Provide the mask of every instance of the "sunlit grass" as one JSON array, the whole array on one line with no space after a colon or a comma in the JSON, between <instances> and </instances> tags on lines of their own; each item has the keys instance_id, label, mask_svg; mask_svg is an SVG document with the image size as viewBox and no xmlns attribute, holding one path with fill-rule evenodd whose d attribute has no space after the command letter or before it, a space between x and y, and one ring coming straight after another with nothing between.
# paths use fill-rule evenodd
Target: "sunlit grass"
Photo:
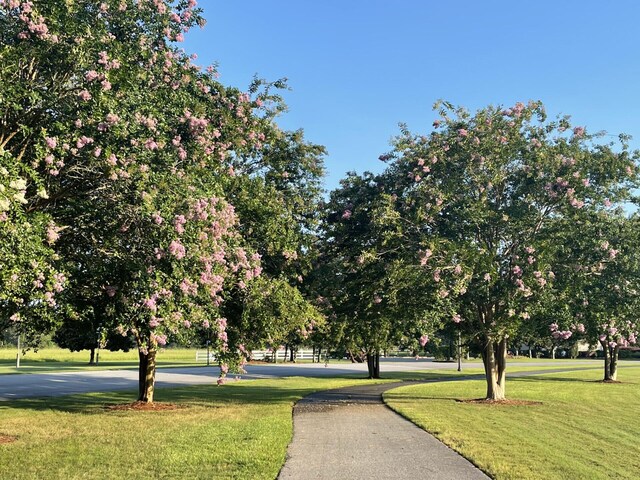
<instances>
[{"instance_id":1,"label":"sunlit grass","mask_svg":"<svg viewBox=\"0 0 640 480\"><path fill-rule=\"evenodd\" d=\"M13 373L40 373L58 371L95 370L130 368L137 368L138 362L138 353L135 349L128 352L100 350L99 365L89 365L89 351L73 352L65 349L55 348L44 348L37 351L29 350L23 357L21 353L21 367L16 369L16 349L1 348L0 353L0 374ZM196 349L183 349L162 349L158 355L158 362L160 367L179 366L188 366L205 365L203 361L196 363L195 359Z\"/></svg>"},{"instance_id":2,"label":"sunlit grass","mask_svg":"<svg viewBox=\"0 0 640 480\"><path fill-rule=\"evenodd\" d=\"M497 479L581 479L640 478L640 367L624 367L619 373L621 384L605 384L596 382L603 377L599 369L510 379L507 383L508 398L543 402L542 405L520 406L496 406L462 403L455 400L484 397L485 382L481 380L425 384L398 388L386 393L385 400L391 407L440 439Z\"/></svg>"},{"instance_id":3,"label":"sunlit grass","mask_svg":"<svg viewBox=\"0 0 640 480\"><path fill-rule=\"evenodd\" d=\"M372 381L352 378L324 379L291 377L283 379L235 382L222 386L202 386L157 390L156 401L180 403L181 409L153 412L129 411L106 411L104 405L130 402L136 396L131 392L88 394L42 400L23 400L0 403L0 434L18 436L18 441L8 444L0 444L0 479L149 479L275 479L284 461L287 446L292 436L292 405L298 399L315 391Z\"/></svg>"}]
</instances>

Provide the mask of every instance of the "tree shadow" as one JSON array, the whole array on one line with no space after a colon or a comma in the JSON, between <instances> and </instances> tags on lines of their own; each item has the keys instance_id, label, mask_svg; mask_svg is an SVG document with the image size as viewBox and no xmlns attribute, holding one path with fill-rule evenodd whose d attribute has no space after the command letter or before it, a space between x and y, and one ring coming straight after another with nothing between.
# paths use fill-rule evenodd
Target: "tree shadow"
<instances>
[{"instance_id":1,"label":"tree shadow","mask_svg":"<svg viewBox=\"0 0 640 480\"><path fill-rule=\"evenodd\" d=\"M280 386L275 383L281 379L268 379L274 382L267 385L252 380L230 381L223 385L217 385L212 378L212 383L204 385L170 386L156 388L154 399L157 402L178 403L185 408L195 407L214 408L232 404L241 405L293 404L304 397L323 390L312 384L307 386L295 387L285 384ZM51 397L23 398L0 402L0 413L13 410L54 411L82 414L104 414L108 406L133 403L137 398L137 391L129 389L110 392L85 393ZM337 379L366 380L366 377L347 375L331 377ZM162 414L162 411L158 411L151 414ZM123 414L114 410L114 414Z\"/></svg>"}]
</instances>

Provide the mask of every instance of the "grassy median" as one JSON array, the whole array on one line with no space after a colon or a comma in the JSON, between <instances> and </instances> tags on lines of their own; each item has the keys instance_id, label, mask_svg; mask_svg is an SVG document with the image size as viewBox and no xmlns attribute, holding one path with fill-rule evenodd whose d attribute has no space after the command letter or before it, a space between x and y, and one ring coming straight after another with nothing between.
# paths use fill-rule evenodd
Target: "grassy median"
<instances>
[{"instance_id":1,"label":"grassy median","mask_svg":"<svg viewBox=\"0 0 640 480\"><path fill-rule=\"evenodd\" d=\"M481 380L450 382L403 387L387 392L383 398L395 410L411 420L472 461L495 479L637 479L640 475L640 367L624 367L619 372L619 384L605 384L598 382L603 377L599 369L509 379L507 383L507 396L511 399L543 403L538 405L494 405L461 402L484 396L485 383Z\"/></svg>"}]
</instances>

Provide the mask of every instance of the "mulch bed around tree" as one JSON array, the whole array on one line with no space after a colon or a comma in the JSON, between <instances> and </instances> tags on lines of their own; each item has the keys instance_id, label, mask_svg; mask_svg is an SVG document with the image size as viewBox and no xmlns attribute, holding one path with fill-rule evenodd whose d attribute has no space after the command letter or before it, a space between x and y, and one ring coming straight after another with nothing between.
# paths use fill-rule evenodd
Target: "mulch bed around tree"
<instances>
[{"instance_id":1,"label":"mulch bed around tree","mask_svg":"<svg viewBox=\"0 0 640 480\"><path fill-rule=\"evenodd\" d=\"M503 400L472 399L458 399L455 401L460 403L475 404L493 406L530 406L541 405L544 403L536 401L516 400L507 399Z\"/></svg>"},{"instance_id":2,"label":"mulch bed around tree","mask_svg":"<svg viewBox=\"0 0 640 480\"><path fill-rule=\"evenodd\" d=\"M171 403L164 403L160 402L148 403L137 401L132 403L106 406L105 409L108 411L161 411L176 410L185 407L183 406Z\"/></svg>"},{"instance_id":3,"label":"mulch bed around tree","mask_svg":"<svg viewBox=\"0 0 640 480\"><path fill-rule=\"evenodd\" d=\"M15 442L17 439L17 437L9 435L4 435L0 434L0 444L7 444Z\"/></svg>"}]
</instances>

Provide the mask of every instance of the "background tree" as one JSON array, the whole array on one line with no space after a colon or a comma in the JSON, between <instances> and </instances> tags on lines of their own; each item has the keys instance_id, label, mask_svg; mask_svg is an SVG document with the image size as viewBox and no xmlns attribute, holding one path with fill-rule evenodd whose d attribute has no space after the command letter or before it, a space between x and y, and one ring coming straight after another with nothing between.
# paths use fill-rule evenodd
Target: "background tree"
<instances>
[{"instance_id":1,"label":"background tree","mask_svg":"<svg viewBox=\"0 0 640 480\"><path fill-rule=\"evenodd\" d=\"M563 223L557 234L557 254L558 258L557 283L558 296L568 313L549 325L549 333L555 338L563 338L574 334L587 340L591 346L601 346L604 357L604 381L617 381L619 348L636 344L640 329L637 319L640 258L638 254L638 216L626 218L622 209L610 211L600 210L568 223Z\"/></svg>"},{"instance_id":2,"label":"background tree","mask_svg":"<svg viewBox=\"0 0 640 480\"><path fill-rule=\"evenodd\" d=\"M429 290L416 276L418 269L408 269L399 259L400 248L394 231L388 231L384 218L395 198L386 192L388 179L367 172L361 176L350 174L341 183L341 188L332 192L326 209L318 271L316 277L318 288L326 302L336 342L353 356L362 351L366 356L370 378L379 378L380 372L379 361L380 353L397 343L411 330L417 341L425 332L427 312L425 306Z\"/></svg>"},{"instance_id":3,"label":"background tree","mask_svg":"<svg viewBox=\"0 0 640 480\"><path fill-rule=\"evenodd\" d=\"M583 127L571 128L567 118L548 122L541 103L531 102L527 105L519 103L512 108L488 107L473 114L445 103L436 106L442 118L434 123L435 131L427 136L412 134L404 129L394 143L394 149L388 156L397 175L399 220L390 216L388 230L401 222L412 227L403 229L402 235L412 239L406 253L423 266L425 273L441 286L441 296L451 297L449 321L465 325L481 343L487 383L487 400L502 400L505 395L507 341L523 322L528 321L537 298L553 283L555 269L550 251L548 227L552 219L561 216L571 218L584 207L596 208L625 195L635 179L636 165L624 142L618 152L610 145L594 144L595 137L587 134Z\"/></svg>"}]
</instances>

